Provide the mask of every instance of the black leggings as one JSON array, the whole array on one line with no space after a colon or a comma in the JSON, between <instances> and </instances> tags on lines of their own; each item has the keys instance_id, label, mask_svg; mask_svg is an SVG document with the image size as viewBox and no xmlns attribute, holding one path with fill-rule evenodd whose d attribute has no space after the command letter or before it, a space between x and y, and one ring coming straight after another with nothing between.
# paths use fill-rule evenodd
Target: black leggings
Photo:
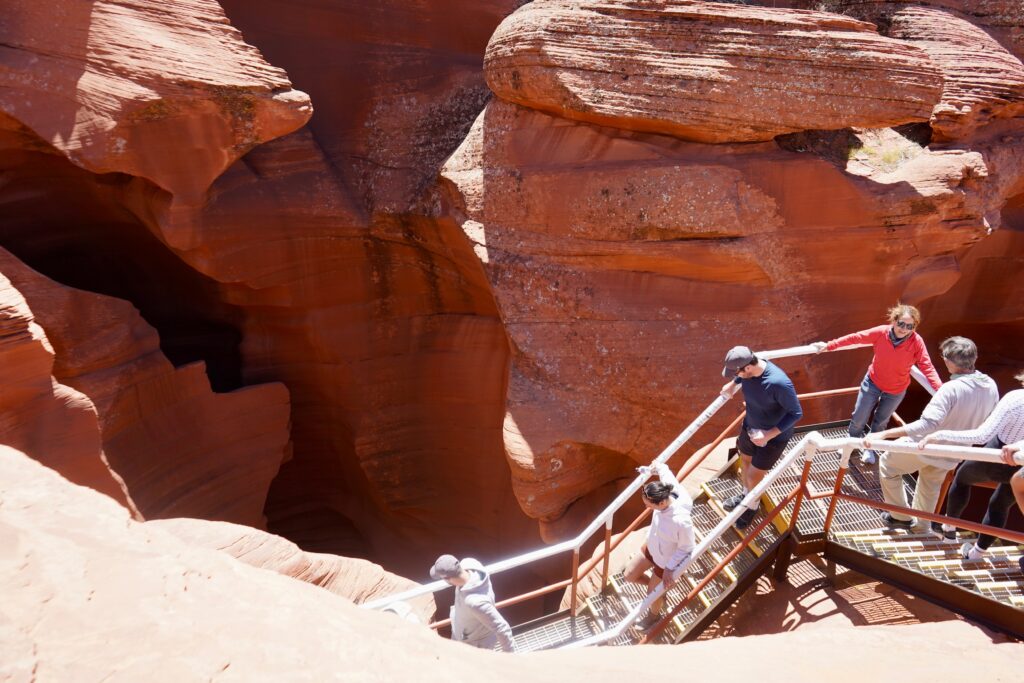
<instances>
[{"instance_id":1,"label":"black leggings","mask_svg":"<svg viewBox=\"0 0 1024 683\"><path fill-rule=\"evenodd\" d=\"M1009 482L1014 473L1021 468L1000 463L969 461L963 463L958 470L952 485L948 492L946 515L960 518L968 502L972 485L984 482L999 483L990 498L982 524L1002 528L1006 523L1009 511L1015 502L1014 496ZM978 548L987 549L992 543L995 537L982 533L977 541Z\"/></svg>"}]
</instances>

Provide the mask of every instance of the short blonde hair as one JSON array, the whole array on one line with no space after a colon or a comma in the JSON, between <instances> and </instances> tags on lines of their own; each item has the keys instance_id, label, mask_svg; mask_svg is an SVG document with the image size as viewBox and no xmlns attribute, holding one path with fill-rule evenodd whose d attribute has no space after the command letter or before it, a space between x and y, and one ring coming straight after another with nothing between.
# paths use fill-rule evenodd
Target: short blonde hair
<instances>
[{"instance_id":1,"label":"short blonde hair","mask_svg":"<svg viewBox=\"0 0 1024 683\"><path fill-rule=\"evenodd\" d=\"M920 325L921 316L919 311L916 307L906 304L898 303L888 310L889 322L894 323L905 316L910 316L914 322L915 327Z\"/></svg>"}]
</instances>

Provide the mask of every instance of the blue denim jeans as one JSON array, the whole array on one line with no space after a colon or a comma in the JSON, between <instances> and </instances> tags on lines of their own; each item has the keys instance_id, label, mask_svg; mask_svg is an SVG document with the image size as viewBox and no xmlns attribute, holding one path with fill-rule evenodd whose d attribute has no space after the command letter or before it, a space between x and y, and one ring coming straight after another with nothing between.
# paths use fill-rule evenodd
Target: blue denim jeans
<instances>
[{"instance_id":1,"label":"blue denim jeans","mask_svg":"<svg viewBox=\"0 0 1024 683\"><path fill-rule=\"evenodd\" d=\"M849 428L849 436L857 438L862 437L869 432L877 432L886 429L891 416L905 396L906 390L897 394L887 393L878 388L868 375L865 375L857 397ZM870 431L866 428L871 415L874 410L874 416L871 420Z\"/></svg>"}]
</instances>

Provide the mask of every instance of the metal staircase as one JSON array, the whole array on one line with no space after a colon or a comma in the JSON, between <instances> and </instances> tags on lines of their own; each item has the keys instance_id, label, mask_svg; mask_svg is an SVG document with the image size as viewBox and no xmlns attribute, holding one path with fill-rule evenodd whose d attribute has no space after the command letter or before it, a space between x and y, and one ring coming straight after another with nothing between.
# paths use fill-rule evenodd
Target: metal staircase
<instances>
[{"instance_id":1,"label":"metal staircase","mask_svg":"<svg viewBox=\"0 0 1024 683\"><path fill-rule=\"evenodd\" d=\"M905 511L930 521L956 521L959 527L1020 542L991 547L985 560L970 562L959 558L960 543L884 528L877 510L904 511L881 500L877 469L851 457L861 441L847 437L846 422L806 427L795 434L779 462L749 496L761 498L761 509L747 530L739 531L732 525L742 510L725 513L721 502L742 491L734 458L695 495L692 514L697 540L690 569L666 592L665 618L646 635L630 627L656 595L646 596L646 586L626 583L621 573L609 573L609 557L620 541L644 521L644 514L635 520L613 541L614 513L641 488L647 476L637 477L575 538L487 566L491 575L567 552L573 553L570 578L498 603L498 608L564 590L571 596L571 607L513 627L517 650L526 651L604 644L676 643L696 637L741 595L746 588L773 565L776 578L784 577L792 556L821 552L833 570L836 562L897 586L1018 637L1024 637L1024 579L1019 562L1024 549L1024 534L914 511ZM718 396L653 462L664 463L729 400ZM997 462L1000 455L994 449L926 446L929 456ZM738 426L742 414L716 438L691 456L677 478L681 481ZM449 588L441 581L363 605L371 609L381 609L394 602ZM577 589L583 577L600 569L605 588L597 595L580 597ZM581 566L580 555L583 544L604 529L604 549ZM815 346L757 352L764 359L817 353ZM856 387L801 395L801 400L856 394ZM879 442L878 448L914 453L917 446L894 442ZM912 494L914 479L905 477L908 493ZM446 620L431 624L436 629L448 625Z\"/></svg>"},{"instance_id":2,"label":"metal staircase","mask_svg":"<svg viewBox=\"0 0 1024 683\"><path fill-rule=\"evenodd\" d=\"M960 545L974 534L961 534L955 542L930 534L917 534L882 526L877 509L845 501L837 503L827 538L824 529L832 496L804 498L795 529L791 527L790 509L783 509L701 592L682 609L650 643L671 644L695 638L741 595L748 586L774 564L777 568L787 563L786 553L825 552L826 557L892 583L1005 631L1024 628L1024 577L1019 564L1024 545L993 545L985 559L971 562L960 558ZM645 586L626 583L621 573L611 576L604 592L586 599L574 618L567 611L514 628L518 648L522 650L551 649L601 632L622 621L646 596ZM742 491L734 458L718 476L701 485L702 493L694 499L693 520L699 538L710 532L726 516L721 502ZM700 577L708 574L743 534L734 528L732 536L717 539L707 554L666 595L666 611L679 604ZM853 458L841 488L846 495L882 502L876 465L868 466ZM808 479L809 487L828 492L837 480L841 458L840 450L820 450L813 461ZM796 462L778 474L762 498L762 507L752 526L761 521L801 479L802 467ZM607 644L614 645L638 645L644 634L631 628ZM846 436L846 423L816 426L823 437L838 439ZM918 581L895 581L885 567L891 565L920 574ZM968 590L977 596L968 610L950 597L951 590ZM907 497L913 496L914 478L906 477ZM849 554L835 551L836 545L863 557L851 561ZM1000 619L991 617L992 613L1005 612L1012 609ZM796 434L786 452L801 437Z\"/></svg>"},{"instance_id":3,"label":"metal staircase","mask_svg":"<svg viewBox=\"0 0 1024 683\"><path fill-rule=\"evenodd\" d=\"M755 580L771 566L787 528L785 523L767 525L683 608L651 642L662 644L677 643L697 636ZM604 590L597 595L586 598L574 618L568 610L513 628L517 649L523 651L551 649L603 631L620 622L646 598L646 586L626 582L621 572L611 576ZM722 502L743 490L738 480L737 462L734 457L717 477L701 485L702 492L693 500L692 517L698 541L707 536L726 516ZM709 548L666 594L665 610L669 611L681 602L696 585L699 578L708 575L714 568L745 535L734 527L728 535L715 539ZM644 633L630 628L607 644L614 645L632 645L640 642ZM777 503L764 495L761 510L749 528L754 528Z\"/></svg>"}]
</instances>

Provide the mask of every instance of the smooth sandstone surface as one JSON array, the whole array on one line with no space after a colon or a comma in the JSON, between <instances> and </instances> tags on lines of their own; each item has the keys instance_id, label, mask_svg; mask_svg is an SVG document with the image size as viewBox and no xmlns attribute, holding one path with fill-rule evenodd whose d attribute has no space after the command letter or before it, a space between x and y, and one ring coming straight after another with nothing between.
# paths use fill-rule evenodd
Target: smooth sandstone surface
<instances>
[{"instance_id":1,"label":"smooth sandstone surface","mask_svg":"<svg viewBox=\"0 0 1024 683\"><path fill-rule=\"evenodd\" d=\"M9 115L0 137L6 148L1 169L12 180L0 194L2 239L24 262L55 279L131 301L159 332L161 348L177 367L202 360L215 390L282 382L290 393L292 458L282 469L264 503L270 526L310 550L364 556L420 576L442 550L491 558L537 544L536 529L517 508L500 443L508 344L484 280L453 267L450 246L438 225L436 197L427 196L440 162L456 147L489 95L480 64L488 36L516 2L493 2L375 5L347 2L326 6L271 2L223 3L230 22L323 105L321 121L255 148L217 177L192 177L201 206L188 204L141 178L112 173L85 179L60 166L61 150ZM257 80L254 53L221 18L211 36L222 36L224 51L207 55L212 70L249 75L255 88L284 74L273 67ZM174 6L146 13L158 32L180 37ZM130 152L155 163L167 157L165 146L138 144ZM108 26L100 6L78 18L84 27ZM47 60L23 63L28 79L46 77ZM209 31L202 12L184 26ZM63 258L60 244L82 251L82 259ZM183 66L154 59L152 67L172 71ZM182 294L171 303L160 289L160 283ZM30 45L33 38L20 37L9 42ZM15 33L26 23L4 27Z\"/></svg>"},{"instance_id":2,"label":"smooth sandstone surface","mask_svg":"<svg viewBox=\"0 0 1024 683\"><path fill-rule=\"evenodd\" d=\"M577 123L495 100L442 171L452 208L491 283L513 350L504 439L520 503L552 539L576 527L609 498L601 488L631 476L634 466L648 461L714 398L720 384L720 349L739 342L762 348L785 347L872 324L884 311L837 311L835 301L923 300L943 294L958 278L957 256L985 235L985 226L1022 176L1020 146L995 143L976 150L930 152L893 133L894 139L835 139L839 156L804 139L729 150ZM801 389L854 380L857 361L821 359L782 363ZM891 169L872 166L873 153L889 146L904 151L908 157ZM864 160L847 158L853 149L863 150ZM807 421L825 414L813 406ZM559 521L574 506L582 511Z\"/></svg>"},{"instance_id":3,"label":"smooth sandstone surface","mask_svg":"<svg viewBox=\"0 0 1024 683\"><path fill-rule=\"evenodd\" d=\"M662 133L700 142L760 141L800 130L890 126L927 119L941 92L942 76L925 51L911 44L878 35L873 25L831 13L787 10L722 3L618 0L533 0L506 19L489 42L484 66L489 86L501 99L575 120L645 132Z\"/></svg>"},{"instance_id":4,"label":"smooth sandstone surface","mask_svg":"<svg viewBox=\"0 0 1024 683\"><path fill-rule=\"evenodd\" d=\"M223 135L210 144L218 163L195 162L201 173L178 186L174 197L125 165L118 173L71 175L66 147L5 114L0 129L0 237L20 233L18 258L54 279L130 301L154 328L187 393L174 412L213 414L197 359L218 391L280 381L289 391L293 453L269 488L246 495L248 511L263 497L269 528L306 549L366 557L417 578L441 551L495 559L537 545L536 518L549 541L573 533L610 499L637 463L648 462L715 394L721 350L738 342L765 349L831 336L876 323L898 297L928 308L924 332L933 345L970 313L971 331L1004 378L1021 356L1011 345L1024 313L1004 275L1019 266L1013 235L987 231L1019 225L1021 144L1016 119L978 119L952 144L926 144L942 68L928 51L837 12L779 12L731 3L672 3L671 8L700 8L694 30L732 25L731 41L751 59L769 49L765 26L790 26L784 40L819 42L856 65L850 44L874 46L865 63L882 67L901 54L916 66L881 99L922 104L916 127L815 131L849 125L848 110L827 99L799 97L807 73L778 64L771 84L801 122L777 142L707 145L631 130L632 119L648 120L649 96L618 105L604 128L514 105L488 96L482 59L489 36L519 1L410 3L223 1L224 15L211 4L180 4L145 11L147 34L167 35L172 51L188 43L177 23L217 37L217 49L196 48L220 76L230 72L260 94L287 74L318 106L308 126L253 148L211 180L235 153ZM949 2L928 5L953 11L1015 53L1013 3ZM852 355L786 364L800 387L855 385L868 359ZM100 46L117 53L117 21L141 11L139 3L96 3L73 24L92 27ZM129 152L163 169L176 128L159 144L133 144ZM99 290L114 265L128 263L145 275L118 291ZM57 67L44 55L18 63L27 79L43 78ZM241 488L220 477L203 500L228 505ZM93 122L92 90L81 88L63 104ZM809 406L808 420L846 417L849 401ZM586 64L601 50L581 51L553 24L560 46ZM599 74L573 85L623 91ZM216 324L217 335L184 324L186 316ZM181 95L201 109L207 91L186 88ZM129 72L116 56L101 56L119 78ZM296 123L290 109L279 116L282 131ZM646 46L642 73L658 72ZM961 84L965 92L985 92L987 82ZM182 66L153 62L174 79ZM199 199L185 210L175 210L189 192ZM636 66L612 60L620 78ZM581 17L568 12L558 20L577 27ZM609 18L626 4L602 4ZM161 288L178 293L170 310ZM193 17L179 18L182 7L199 8ZM738 16L774 19L745 25ZM17 4L31 18L37 5ZM633 3L656 11L669 4ZM16 35L8 44L36 45ZM153 239L137 250L139 234Z\"/></svg>"},{"instance_id":5,"label":"smooth sandstone surface","mask_svg":"<svg viewBox=\"0 0 1024 683\"><path fill-rule=\"evenodd\" d=\"M147 526L160 528L192 546L219 550L251 566L269 570L318 586L359 604L414 588L419 584L386 571L380 566L365 560L320 553L307 553L284 538L242 525L200 519L174 518L147 522ZM416 599L409 605L412 617L425 624L434 616L436 608L433 596L427 595Z\"/></svg>"},{"instance_id":6,"label":"smooth sandstone surface","mask_svg":"<svg viewBox=\"0 0 1024 683\"><path fill-rule=\"evenodd\" d=\"M209 184L228 166L258 144L296 129L305 123L312 113L308 96L292 88L284 72L270 65L226 20L222 8L212 0L172 0L160 3L106 0L10 0L5 3L0 39L5 57L0 63L0 107L74 162L95 173L120 172L146 178L186 203L198 202Z\"/></svg>"},{"instance_id":7,"label":"smooth sandstone surface","mask_svg":"<svg viewBox=\"0 0 1024 683\"><path fill-rule=\"evenodd\" d=\"M3 390L0 394L0 444L32 452L39 461L60 472L69 480L105 494L137 513L120 475L112 471L103 449L96 407L88 396L59 382L53 377L54 349L44 330L37 321L22 292L16 288L0 267L0 374L3 378Z\"/></svg>"},{"instance_id":8,"label":"smooth sandstone surface","mask_svg":"<svg viewBox=\"0 0 1024 683\"><path fill-rule=\"evenodd\" d=\"M33 309L35 322L45 330L53 346L55 386L67 391L72 386L87 403L101 435L103 452L144 519L185 516L231 521L261 528L264 524L263 508L271 481L289 454L289 404L287 391L281 384L249 387L225 395L213 393L201 363L175 369L160 352L157 336L128 302L60 285L33 271L0 248L0 272L17 285ZM74 469L43 461L69 478ZM47 431L34 422L27 430L40 436Z\"/></svg>"},{"instance_id":9,"label":"smooth sandstone surface","mask_svg":"<svg viewBox=\"0 0 1024 683\"><path fill-rule=\"evenodd\" d=\"M152 681L230 680L367 681L397 680L440 681L485 679L496 681L618 680L648 670L679 672L680 657L685 657L685 672L662 674L670 680L720 676L745 677L756 667L762 680L819 681L824 670L837 682L885 677L898 669L907 682L976 675L992 681L1011 680L1021 656L1021 644L997 644L977 628L959 622L883 628L823 628L751 639L726 638L676 647L612 648L519 655L483 652L444 640L424 628L387 615L360 610L345 599L287 577L243 564L220 552L193 546L150 523L133 523L121 506L89 489L77 487L17 451L0 446L0 591L0 675L11 682L80 680Z\"/></svg>"}]
</instances>

